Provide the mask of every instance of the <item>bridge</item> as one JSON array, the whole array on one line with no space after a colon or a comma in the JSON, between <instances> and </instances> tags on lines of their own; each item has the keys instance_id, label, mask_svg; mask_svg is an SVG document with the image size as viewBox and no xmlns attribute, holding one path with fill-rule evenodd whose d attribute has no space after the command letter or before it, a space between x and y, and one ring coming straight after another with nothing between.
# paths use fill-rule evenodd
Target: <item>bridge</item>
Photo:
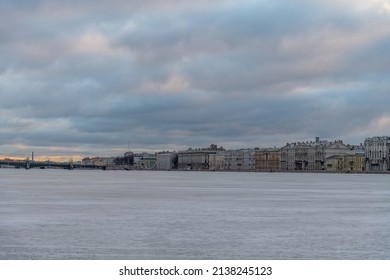
<instances>
[{"instance_id":1,"label":"bridge","mask_svg":"<svg viewBox=\"0 0 390 280\"><path fill-rule=\"evenodd\" d=\"M69 170L78 169L99 169L106 170L106 166L91 165L87 165L73 164L73 162L66 163L48 162L49 161L42 162L38 161L22 160L8 160L4 159L6 160L0 160L0 167L6 166L9 167L11 166L17 168L25 168L23 169L38 168L43 169L48 168L69 169Z\"/></svg>"}]
</instances>

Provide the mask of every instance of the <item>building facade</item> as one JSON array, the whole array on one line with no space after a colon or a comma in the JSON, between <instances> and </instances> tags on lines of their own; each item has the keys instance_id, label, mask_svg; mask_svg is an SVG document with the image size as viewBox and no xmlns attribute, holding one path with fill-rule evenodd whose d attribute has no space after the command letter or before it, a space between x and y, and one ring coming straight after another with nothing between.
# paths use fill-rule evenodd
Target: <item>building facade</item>
<instances>
[{"instance_id":1,"label":"building facade","mask_svg":"<svg viewBox=\"0 0 390 280\"><path fill-rule=\"evenodd\" d=\"M325 140L320 140L317 136L316 141L299 142L293 143L288 143L283 147L281 148L281 152L280 156L281 160L281 170L284 171L301 170L312 171L321 170L325 170L325 149L329 143L329 142Z\"/></svg>"},{"instance_id":2,"label":"building facade","mask_svg":"<svg viewBox=\"0 0 390 280\"><path fill-rule=\"evenodd\" d=\"M214 171L221 171L225 170L225 152L218 152L215 154L210 154L209 157L209 170Z\"/></svg>"},{"instance_id":3,"label":"building facade","mask_svg":"<svg viewBox=\"0 0 390 280\"><path fill-rule=\"evenodd\" d=\"M105 166L111 166L116 164L114 162L116 158L114 157L92 157L94 158L86 157L88 158L83 158L81 162L82 165L86 165Z\"/></svg>"},{"instance_id":4,"label":"building facade","mask_svg":"<svg viewBox=\"0 0 390 280\"><path fill-rule=\"evenodd\" d=\"M212 145L208 148L192 149L191 148L185 151L179 151L178 156L178 170L210 170L210 155L214 155L225 150L221 146L219 149L216 145Z\"/></svg>"},{"instance_id":5,"label":"building facade","mask_svg":"<svg viewBox=\"0 0 390 280\"><path fill-rule=\"evenodd\" d=\"M325 166L327 171L343 171L344 169L344 156L336 155L334 155L327 158L326 158L325 162Z\"/></svg>"},{"instance_id":6,"label":"building facade","mask_svg":"<svg viewBox=\"0 0 390 280\"><path fill-rule=\"evenodd\" d=\"M390 164L389 166L390 158L390 136L376 137L378 136L370 138L366 138L364 143L365 149L365 165L367 171L390 171Z\"/></svg>"},{"instance_id":7,"label":"building facade","mask_svg":"<svg viewBox=\"0 0 390 280\"><path fill-rule=\"evenodd\" d=\"M342 140L337 140L333 142L331 142L325 146L325 158L328 158L333 156L354 155L355 153L354 146L344 144Z\"/></svg>"},{"instance_id":8,"label":"building facade","mask_svg":"<svg viewBox=\"0 0 390 280\"><path fill-rule=\"evenodd\" d=\"M344 171L365 171L365 156L361 154L355 154L353 155L345 155L344 158Z\"/></svg>"},{"instance_id":9,"label":"building facade","mask_svg":"<svg viewBox=\"0 0 390 280\"><path fill-rule=\"evenodd\" d=\"M157 162L156 155L145 152L143 153L133 154L133 169L156 169L157 167Z\"/></svg>"},{"instance_id":10,"label":"building facade","mask_svg":"<svg viewBox=\"0 0 390 280\"><path fill-rule=\"evenodd\" d=\"M160 170L168 170L177 169L177 164L178 154L175 152L162 152L156 154L156 159L157 169Z\"/></svg>"},{"instance_id":11,"label":"building facade","mask_svg":"<svg viewBox=\"0 0 390 280\"><path fill-rule=\"evenodd\" d=\"M334 161L338 161L345 155L354 155L355 153L353 146L344 144L343 141L339 140L332 142L325 140L321 140L317 137L315 141L298 142L294 143L288 143L283 147L281 149L281 170L285 171L292 170L317 171L337 168L340 168L340 164L338 164ZM334 167L335 163L337 167Z\"/></svg>"},{"instance_id":12,"label":"building facade","mask_svg":"<svg viewBox=\"0 0 390 280\"><path fill-rule=\"evenodd\" d=\"M231 150L226 152L225 155L225 170L236 171L251 171L255 170L255 151L251 149L245 149L241 150Z\"/></svg>"},{"instance_id":13,"label":"building facade","mask_svg":"<svg viewBox=\"0 0 390 280\"><path fill-rule=\"evenodd\" d=\"M255 151L255 170L260 171L278 171L281 169L280 164L280 156L281 150L277 148L271 148L269 149L260 149Z\"/></svg>"},{"instance_id":14,"label":"building facade","mask_svg":"<svg viewBox=\"0 0 390 280\"><path fill-rule=\"evenodd\" d=\"M157 169L157 161L156 156L150 155L151 156L146 156L139 160L138 163L138 167L139 169L152 170Z\"/></svg>"}]
</instances>

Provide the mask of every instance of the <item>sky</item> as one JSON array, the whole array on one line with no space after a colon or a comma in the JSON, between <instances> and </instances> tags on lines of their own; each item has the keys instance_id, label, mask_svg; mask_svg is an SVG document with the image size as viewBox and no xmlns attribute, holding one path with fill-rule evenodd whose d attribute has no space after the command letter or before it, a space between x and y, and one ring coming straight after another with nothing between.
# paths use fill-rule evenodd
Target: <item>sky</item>
<instances>
[{"instance_id":1,"label":"sky","mask_svg":"<svg viewBox=\"0 0 390 280\"><path fill-rule=\"evenodd\" d=\"M33 150L40 158L99 156L119 156L128 150L142 151L178 150L218 144L228 149L282 146L289 142L314 140L316 136L330 140L342 140L346 143L359 144L367 137L390 135L390 0L280 0L213 0L182 1L176 0L83 0L0 0L0 156L29 156Z\"/></svg>"}]
</instances>

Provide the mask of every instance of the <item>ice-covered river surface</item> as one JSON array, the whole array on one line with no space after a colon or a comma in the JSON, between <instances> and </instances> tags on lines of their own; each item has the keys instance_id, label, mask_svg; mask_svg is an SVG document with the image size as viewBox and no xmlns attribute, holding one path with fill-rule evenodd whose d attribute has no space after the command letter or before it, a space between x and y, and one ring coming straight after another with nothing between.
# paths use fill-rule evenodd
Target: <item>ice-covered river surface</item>
<instances>
[{"instance_id":1,"label":"ice-covered river surface","mask_svg":"<svg viewBox=\"0 0 390 280\"><path fill-rule=\"evenodd\" d=\"M390 175L260 173L174 172L135 171L38 170L4 169L0 170L0 259L236 259L390 259Z\"/></svg>"}]
</instances>

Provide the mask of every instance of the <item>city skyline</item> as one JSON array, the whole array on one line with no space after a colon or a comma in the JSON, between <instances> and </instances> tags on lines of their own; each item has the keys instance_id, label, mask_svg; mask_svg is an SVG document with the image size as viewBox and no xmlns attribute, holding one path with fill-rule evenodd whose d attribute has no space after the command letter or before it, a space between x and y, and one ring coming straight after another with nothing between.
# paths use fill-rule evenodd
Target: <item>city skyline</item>
<instances>
[{"instance_id":1,"label":"city skyline","mask_svg":"<svg viewBox=\"0 0 390 280\"><path fill-rule=\"evenodd\" d=\"M137 149L131 149L129 145L127 149L118 149L116 154L110 154L110 151L103 149L94 153L63 155L58 154L56 155L36 154L33 150L28 154L8 154L6 153L0 154L0 159L23 160L30 159L34 159L38 161L69 162L67 161L80 161L87 158L112 158L121 157L129 152L135 154L141 155L142 154L154 154L168 152L179 152L191 150L208 150L209 148L216 149L221 149L222 151L255 150L282 149L280 148L286 147L292 144L300 144L320 142L330 144L339 142L351 147L361 146L364 147L365 140L375 137L389 137L387 136L377 136L368 136L359 143L347 143L342 139L324 139L318 136L313 139L303 139L292 141L284 141L285 145L255 146L227 147L214 143L202 147L200 146L186 146L185 148L176 150L168 150L157 147L156 149L150 150L141 148Z\"/></svg>"},{"instance_id":2,"label":"city skyline","mask_svg":"<svg viewBox=\"0 0 390 280\"><path fill-rule=\"evenodd\" d=\"M229 148L284 146L288 142L313 140L316 136L331 140L343 139L346 143L361 144L366 137L388 135L390 131L390 76L390 59L387 54L390 44L390 2L384 0L296 1L199 1L193 2L172 0L138 1L52 1L41 0L37 1L1 1L0 6L0 156L28 156L33 151L43 159L60 157L73 158L95 155L117 156L128 150L136 151L181 150L191 147L204 147L214 143Z\"/></svg>"}]
</instances>

